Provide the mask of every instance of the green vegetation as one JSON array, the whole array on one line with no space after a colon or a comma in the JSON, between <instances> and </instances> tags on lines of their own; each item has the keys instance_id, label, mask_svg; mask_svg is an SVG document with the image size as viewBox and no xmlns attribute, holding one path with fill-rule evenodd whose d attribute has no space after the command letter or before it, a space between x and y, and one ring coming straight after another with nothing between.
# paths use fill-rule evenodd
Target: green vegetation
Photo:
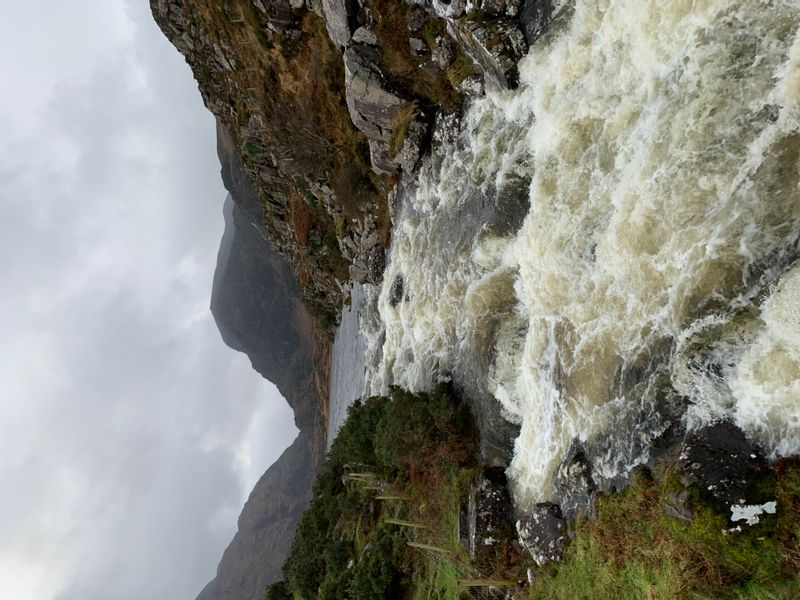
<instances>
[{"instance_id":1,"label":"green vegetation","mask_svg":"<svg viewBox=\"0 0 800 600\"><path fill-rule=\"evenodd\" d=\"M487 559L471 560L459 542L459 516L477 471L475 429L466 406L442 386L427 396L393 389L389 397L374 397L353 407L330 452L315 485L311 505L301 518L284 572L285 580L267 588L266 600L307 599L367 600L389 598L408 600L454 600L471 597L470 586L477 585L478 597L485 597L490 581L511 591L510 583L523 579L531 561L511 537L504 539ZM686 503L694 515L691 522L668 517L664 510L683 491L675 472L669 467L656 479L644 469L624 493L600 498L594 518L580 520L572 526L574 536L561 562L535 569L533 584L515 591L517 598L546 599L787 599L800 597L800 459L782 461L775 466L777 515L762 515L760 524L734 532L721 509L699 490L690 489Z\"/></svg>"},{"instance_id":2,"label":"green vegetation","mask_svg":"<svg viewBox=\"0 0 800 600\"><path fill-rule=\"evenodd\" d=\"M727 532L730 527L725 516L720 514L694 489L689 497L695 519L690 523L668 517L662 508L679 488L676 477L669 472L658 482L644 473L622 494L601 499L595 519L581 521L575 525L575 535L561 563L542 568L529 591L529 597L539 599L651 598L656 599L787 599L800 597L800 461L786 461L777 466L778 481L776 492L778 511L776 516L762 516L759 524L752 527L742 526L743 532Z\"/></svg>"},{"instance_id":3,"label":"green vegetation","mask_svg":"<svg viewBox=\"0 0 800 600\"><path fill-rule=\"evenodd\" d=\"M425 599L457 599L465 593L459 581L485 577L483 566L472 564L458 542L458 518L461 506L476 471L476 434L468 408L442 386L428 394L412 394L393 388L389 397L374 397L351 408L348 419L335 440L313 490L311 505L301 519L284 569L285 581L269 587L266 598L273 600L288 598L355 600L394 598Z\"/></svg>"}]
</instances>

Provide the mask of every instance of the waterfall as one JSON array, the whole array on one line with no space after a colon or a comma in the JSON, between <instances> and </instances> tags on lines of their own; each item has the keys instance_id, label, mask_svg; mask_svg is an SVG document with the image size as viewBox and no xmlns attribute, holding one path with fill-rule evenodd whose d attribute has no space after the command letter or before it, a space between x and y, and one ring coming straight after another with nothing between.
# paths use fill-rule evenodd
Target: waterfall
<instances>
[{"instance_id":1,"label":"waterfall","mask_svg":"<svg viewBox=\"0 0 800 600\"><path fill-rule=\"evenodd\" d=\"M379 393L394 384L422 391L443 377L470 382L500 405L506 419L520 426L509 471L520 506L552 498L552 474L575 439L588 447L596 478L607 485L649 459L652 446L677 422L691 428L722 418L731 419L775 455L800 451L800 251L800 2L793 0L578 0L563 10L547 36L535 44L520 65L521 85L515 91L492 89L468 108L455 135L441 137L414 180L402 182L384 284L375 302L381 325L368 328L367 392ZM399 278L403 283L403 299L393 298L392 285Z\"/></svg>"}]
</instances>

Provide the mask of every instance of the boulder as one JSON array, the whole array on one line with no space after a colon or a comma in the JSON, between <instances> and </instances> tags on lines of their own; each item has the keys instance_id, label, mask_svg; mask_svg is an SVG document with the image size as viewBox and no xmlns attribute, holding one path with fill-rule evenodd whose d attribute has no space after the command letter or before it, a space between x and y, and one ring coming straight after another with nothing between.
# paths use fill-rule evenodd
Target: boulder
<instances>
[{"instance_id":1,"label":"boulder","mask_svg":"<svg viewBox=\"0 0 800 600\"><path fill-rule=\"evenodd\" d=\"M409 40L409 44L412 55L416 57L424 57L427 53L428 50L427 45L423 39L415 37L411 37Z\"/></svg>"},{"instance_id":2,"label":"boulder","mask_svg":"<svg viewBox=\"0 0 800 600\"><path fill-rule=\"evenodd\" d=\"M428 130L427 124L422 119L420 114L408 124L402 146L394 159L405 172L413 172L424 149Z\"/></svg>"},{"instance_id":3,"label":"boulder","mask_svg":"<svg viewBox=\"0 0 800 600\"><path fill-rule=\"evenodd\" d=\"M759 513L758 506L765 512L770 512L774 498L774 473L769 468L761 449L748 439L742 430L730 422L720 422L692 432L687 437L681 449L676 468L685 486L696 486L702 495L733 521L740 517L750 522Z\"/></svg>"},{"instance_id":4,"label":"boulder","mask_svg":"<svg viewBox=\"0 0 800 600\"><path fill-rule=\"evenodd\" d=\"M471 557L479 562L490 560L498 543L510 537L513 531L513 526L511 518L513 507L507 487L505 472L502 467L484 467L471 488L468 502L467 515L468 532L466 549Z\"/></svg>"},{"instance_id":5,"label":"boulder","mask_svg":"<svg viewBox=\"0 0 800 600\"><path fill-rule=\"evenodd\" d=\"M567 539L566 522L558 505L553 503L540 503L535 505L530 513L516 523L517 532L520 543L526 548L537 564L541 566L548 562L561 560Z\"/></svg>"},{"instance_id":6,"label":"boulder","mask_svg":"<svg viewBox=\"0 0 800 600\"><path fill-rule=\"evenodd\" d=\"M321 0L324 18L329 37L334 44L340 47L345 47L350 41L354 27L352 27L355 20L355 8L352 2L345 0Z\"/></svg>"},{"instance_id":7,"label":"boulder","mask_svg":"<svg viewBox=\"0 0 800 600\"><path fill-rule=\"evenodd\" d=\"M404 291L404 282L402 274L398 274L393 281L389 293L389 303L392 308L396 307L403 299Z\"/></svg>"},{"instance_id":8,"label":"boulder","mask_svg":"<svg viewBox=\"0 0 800 600\"><path fill-rule=\"evenodd\" d=\"M377 65L377 55L362 46L352 46L344 52L346 100L351 119L356 127L371 140L380 140L387 143L391 137L393 121L397 111L411 103L389 90Z\"/></svg>"},{"instance_id":9,"label":"boulder","mask_svg":"<svg viewBox=\"0 0 800 600\"><path fill-rule=\"evenodd\" d=\"M518 12L518 20L526 41L530 46L546 32L553 16L553 0L524 0Z\"/></svg>"},{"instance_id":10,"label":"boulder","mask_svg":"<svg viewBox=\"0 0 800 600\"><path fill-rule=\"evenodd\" d=\"M591 514L597 489L596 485L592 477L591 464L583 450L579 445L574 443L558 468L555 477L555 484L556 494L561 500L561 510L564 518L571 521L577 517Z\"/></svg>"},{"instance_id":11,"label":"boulder","mask_svg":"<svg viewBox=\"0 0 800 600\"><path fill-rule=\"evenodd\" d=\"M524 35L517 24L509 18L500 18L488 21L479 21L471 20L457 21L449 20L447 24L448 34L458 43L461 48L483 71L485 79L500 87L513 88L518 84L517 62L526 54L528 47Z\"/></svg>"},{"instance_id":12,"label":"boulder","mask_svg":"<svg viewBox=\"0 0 800 600\"><path fill-rule=\"evenodd\" d=\"M453 44L449 37L443 36L437 36L435 40L435 45L431 55L431 59L440 69L445 70L451 65L455 57L455 54Z\"/></svg>"}]
</instances>

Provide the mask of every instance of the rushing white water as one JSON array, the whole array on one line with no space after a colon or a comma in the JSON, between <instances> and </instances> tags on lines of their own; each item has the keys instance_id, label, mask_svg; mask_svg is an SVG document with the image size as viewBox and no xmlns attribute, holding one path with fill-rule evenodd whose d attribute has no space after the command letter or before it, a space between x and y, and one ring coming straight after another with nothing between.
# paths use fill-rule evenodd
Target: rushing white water
<instances>
[{"instance_id":1,"label":"rushing white water","mask_svg":"<svg viewBox=\"0 0 800 600\"><path fill-rule=\"evenodd\" d=\"M403 198L396 220L385 284L377 303L383 327L371 333L367 391L380 392L393 383L418 391L444 376L481 378L484 389L501 403L507 418L521 425L509 470L521 505L551 497L553 471L575 438L592 446L595 476L609 481L647 459L651 443L679 418L692 427L726 416L778 455L800 451L800 267L794 266L800 229L800 1L579 0L520 64L521 87L513 91L492 90L468 110L457 139L442 143ZM407 300L391 307L390 286L400 273ZM520 206L525 221L513 218Z\"/></svg>"}]
</instances>

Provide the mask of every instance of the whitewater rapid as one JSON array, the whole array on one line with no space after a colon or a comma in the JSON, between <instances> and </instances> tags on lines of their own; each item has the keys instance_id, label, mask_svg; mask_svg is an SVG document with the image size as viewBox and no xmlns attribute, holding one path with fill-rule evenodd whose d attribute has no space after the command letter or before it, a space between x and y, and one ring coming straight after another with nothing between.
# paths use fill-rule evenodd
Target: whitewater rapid
<instances>
[{"instance_id":1,"label":"whitewater rapid","mask_svg":"<svg viewBox=\"0 0 800 600\"><path fill-rule=\"evenodd\" d=\"M520 506L553 497L552 475L575 439L589 448L596 479L608 483L648 460L651 448L677 421L690 428L722 418L731 419L776 456L800 451L800 267L797 262L800 227L800 1L594 0L575 2L562 10L547 38L536 43L520 65L521 85L514 91L492 89L468 108L457 134L440 140L415 179L400 190L384 286L375 293L376 316L368 327L366 392L381 393L394 383L412 390L427 390L439 379L469 380L500 404L505 418L519 426L509 471ZM401 277L404 297L395 304L391 287Z\"/></svg>"}]
</instances>

